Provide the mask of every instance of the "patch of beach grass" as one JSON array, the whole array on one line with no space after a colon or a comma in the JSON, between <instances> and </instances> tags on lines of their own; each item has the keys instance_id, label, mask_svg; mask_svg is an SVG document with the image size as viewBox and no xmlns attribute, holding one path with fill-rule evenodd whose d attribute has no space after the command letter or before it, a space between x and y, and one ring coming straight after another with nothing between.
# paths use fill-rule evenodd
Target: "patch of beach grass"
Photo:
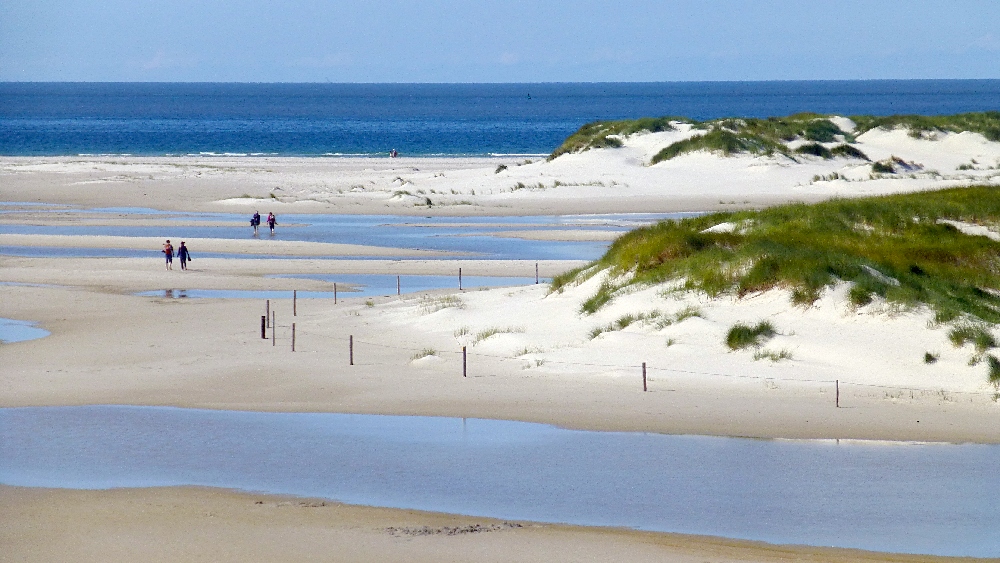
<instances>
[{"instance_id":1,"label":"patch of beach grass","mask_svg":"<svg viewBox=\"0 0 1000 563\"><path fill-rule=\"evenodd\" d=\"M702 150L720 153L725 156L741 153L771 155L775 153L788 154L788 149L783 144L759 135L748 133L739 133L719 128L715 128L706 133L676 142L659 151L651 160L652 164L671 159L679 155Z\"/></svg>"},{"instance_id":2,"label":"patch of beach grass","mask_svg":"<svg viewBox=\"0 0 1000 563\"><path fill-rule=\"evenodd\" d=\"M421 351L416 353L411 357L411 361L419 360L420 359L431 356L437 356L437 351L432 348L425 348Z\"/></svg>"},{"instance_id":3,"label":"patch of beach grass","mask_svg":"<svg viewBox=\"0 0 1000 563\"><path fill-rule=\"evenodd\" d=\"M738 323L732 326L727 333L726 340L726 345L732 350L739 350L751 347L759 347L767 340L771 338L777 333L772 324L768 321L761 321L753 326L742 323Z\"/></svg>"},{"instance_id":4,"label":"patch of beach grass","mask_svg":"<svg viewBox=\"0 0 1000 563\"><path fill-rule=\"evenodd\" d=\"M896 170L892 162L890 160L874 162L871 167L873 173L878 174L894 174Z\"/></svg>"},{"instance_id":5,"label":"patch of beach grass","mask_svg":"<svg viewBox=\"0 0 1000 563\"><path fill-rule=\"evenodd\" d=\"M775 363L784 360L789 360L793 359L792 353L786 349L782 349L778 351L763 349L755 350L753 357L754 361L764 360L765 359Z\"/></svg>"},{"instance_id":6,"label":"patch of beach grass","mask_svg":"<svg viewBox=\"0 0 1000 563\"><path fill-rule=\"evenodd\" d=\"M808 143L797 148L794 152L798 154L817 156L826 159L830 159L834 156L831 150L818 143Z\"/></svg>"},{"instance_id":7,"label":"patch of beach grass","mask_svg":"<svg viewBox=\"0 0 1000 563\"><path fill-rule=\"evenodd\" d=\"M989 382L996 386L1000 387L1000 359L991 354L987 356L988 372L988 378Z\"/></svg>"},{"instance_id":8,"label":"patch of beach grass","mask_svg":"<svg viewBox=\"0 0 1000 563\"><path fill-rule=\"evenodd\" d=\"M482 330L476 333L471 344L474 346L481 342L499 334L503 334L524 333L525 331L523 327L491 327Z\"/></svg>"},{"instance_id":9,"label":"patch of beach grass","mask_svg":"<svg viewBox=\"0 0 1000 563\"><path fill-rule=\"evenodd\" d=\"M435 296L422 296L419 301L422 313L428 314L449 308L464 309L466 305L461 297L453 295Z\"/></svg>"},{"instance_id":10,"label":"patch of beach grass","mask_svg":"<svg viewBox=\"0 0 1000 563\"><path fill-rule=\"evenodd\" d=\"M988 328L981 325L969 324L964 324L952 328L948 333L948 337L954 346L961 347L967 344L972 344L978 354L982 354L991 349L997 347L997 342L995 338Z\"/></svg>"},{"instance_id":11,"label":"patch of beach grass","mask_svg":"<svg viewBox=\"0 0 1000 563\"><path fill-rule=\"evenodd\" d=\"M849 158L854 158L867 161L871 159L862 151L848 144L841 144L829 150L833 156L837 156Z\"/></svg>"},{"instance_id":12,"label":"patch of beach grass","mask_svg":"<svg viewBox=\"0 0 1000 563\"><path fill-rule=\"evenodd\" d=\"M531 354L542 353L546 350L538 347L525 347L521 349L514 352L512 356L516 358Z\"/></svg>"},{"instance_id":13,"label":"patch of beach grass","mask_svg":"<svg viewBox=\"0 0 1000 563\"><path fill-rule=\"evenodd\" d=\"M912 137L919 138L935 132L960 132L967 131L979 133L991 141L1000 141L1000 111L989 111L937 116L909 115L875 116L851 116L857 127L856 133L859 134L877 128L888 130L899 128L906 129Z\"/></svg>"}]
</instances>

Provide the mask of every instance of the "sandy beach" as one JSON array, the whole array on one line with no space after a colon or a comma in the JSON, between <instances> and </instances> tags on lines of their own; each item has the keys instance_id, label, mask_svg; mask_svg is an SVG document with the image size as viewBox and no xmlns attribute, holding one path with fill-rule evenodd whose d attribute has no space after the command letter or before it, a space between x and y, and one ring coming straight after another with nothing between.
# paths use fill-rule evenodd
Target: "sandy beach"
<instances>
[{"instance_id":1,"label":"sandy beach","mask_svg":"<svg viewBox=\"0 0 1000 563\"><path fill-rule=\"evenodd\" d=\"M45 338L0 346L3 368L0 406L119 404L242 410L426 415L521 420L584 429L755 437L997 443L995 391L981 365L969 365L970 350L953 347L927 310L898 311L877 302L862 308L848 306L844 286L827 291L811 308L791 307L784 291L714 299L657 286L626 293L592 316L580 312L581 303L602 283L604 273L554 293L544 284L485 290L442 290L367 298L309 299L272 299L278 332L259 335L264 300L145 298L134 293L178 288L329 291L329 282L265 276L280 274L342 274L439 275L534 276L535 261L463 260L444 252L310 242L188 238L192 250L247 256L196 259L188 272L165 271L161 259L0 256L0 316L34 321L53 334ZM299 213L351 213L454 217L642 212L709 211L1000 181L1000 146L974 134L947 134L936 140L915 140L902 131L861 134L858 142L871 157L919 160L923 171L897 178L869 178L857 162L821 159L792 163L780 157L723 157L698 153L654 166L644 165L652 151L685 131L634 136L622 149L567 155L550 162L483 159L0 157L0 224L52 227L79 224L159 227L176 234L192 223L182 212L278 213L279 227ZM923 561L927 558L804 547L787 548L719 539L523 523L342 505L202 489L66 491L0 487L2 541L11 560L114 560L126 555L147 560L365 560ZM159 249L159 238L0 233L0 246L80 248ZM767 318L780 329L767 350L791 356L784 362L726 349L724 331L735 322ZM497 236L536 240L607 241L609 234L581 226L563 231L525 225ZM584 264L578 261L539 261L540 276L550 277ZM85 212L89 209L135 207L165 211L163 215ZM434 530L480 526L483 532L414 534L406 531L425 527ZM469 351L468 377L462 377L461 347ZM642 392L642 363L648 364L648 392ZM987 164L975 170L957 168L973 159ZM930 366L921 359L930 350L941 359ZM354 366L348 362L348 339L354 339ZM296 323L296 351L291 350L291 322ZM841 180L813 180L836 171ZM614 326L626 314L639 321Z\"/></svg>"}]
</instances>

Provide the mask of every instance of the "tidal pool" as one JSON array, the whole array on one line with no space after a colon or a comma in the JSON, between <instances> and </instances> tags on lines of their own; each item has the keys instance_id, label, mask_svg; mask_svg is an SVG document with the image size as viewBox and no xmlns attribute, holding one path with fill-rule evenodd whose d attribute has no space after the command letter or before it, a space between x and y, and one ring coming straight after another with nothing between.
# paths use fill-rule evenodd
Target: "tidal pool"
<instances>
[{"instance_id":1,"label":"tidal pool","mask_svg":"<svg viewBox=\"0 0 1000 563\"><path fill-rule=\"evenodd\" d=\"M4 318L0 318L0 343L10 343L19 342L42 338L52 334L44 329L37 327L37 323L30 321L12 319Z\"/></svg>"},{"instance_id":2,"label":"tidal pool","mask_svg":"<svg viewBox=\"0 0 1000 563\"><path fill-rule=\"evenodd\" d=\"M787 441L568 430L540 424L473 419L302 413L264 413L119 406L0 408L0 482L8 485L86 489L194 485L333 499L341 502L547 522L624 527L807 545L852 547L879 551L993 557L1000 555L1000 529L994 523L1000 499L994 472L1000 464L1000 446L826 441Z\"/></svg>"}]
</instances>

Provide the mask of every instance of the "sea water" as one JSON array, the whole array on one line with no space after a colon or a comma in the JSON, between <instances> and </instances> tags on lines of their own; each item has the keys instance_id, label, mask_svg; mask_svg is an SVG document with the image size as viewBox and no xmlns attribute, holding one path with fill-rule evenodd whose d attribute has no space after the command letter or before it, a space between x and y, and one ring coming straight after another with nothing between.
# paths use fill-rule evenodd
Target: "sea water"
<instances>
[{"instance_id":1,"label":"sea water","mask_svg":"<svg viewBox=\"0 0 1000 563\"><path fill-rule=\"evenodd\" d=\"M472 84L251 84L229 83L0 83L0 155L64 155L117 154L146 155L264 155L297 156L350 155L384 156L395 147L403 156L484 155L547 155L583 124L596 120L672 115L702 120L729 116L770 117L808 111L846 115L943 114L1000 109L1000 80L883 80L875 81L792 81L754 82Z\"/></svg>"},{"instance_id":2,"label":"sea water","mask_svg":"<svg viewBox=\"0 0 1000 563\"><path fill-rule=\"evenodd\" d=\"M0 408L0 484L84 489L193 485L331 499L356 504L407 508L510 519L606 526L740 538L774 543L848 547L881 551L990 557L1000 556L1000 531L994 523L1000 496L994 469L1000 465L1000 445L764 440L636 433L573 431L540 424L472 419L308 413L264 413L119 406Z\"/></svg>"}]
</instances>

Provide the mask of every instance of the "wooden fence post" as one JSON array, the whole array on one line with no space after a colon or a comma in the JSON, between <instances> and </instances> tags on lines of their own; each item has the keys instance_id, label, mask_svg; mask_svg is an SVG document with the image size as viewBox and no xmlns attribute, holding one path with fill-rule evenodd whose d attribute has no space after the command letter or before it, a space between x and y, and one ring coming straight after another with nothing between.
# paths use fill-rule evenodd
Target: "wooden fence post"
<instances>
[{"instance_id":1,"label":"wooden fence post","mask_svg":"<svg viewBox=\"0 0 1000 563\"><path fill-rule=\"evenodd\" d=\"M291 351L294 352L295 350L296 325L293 321L292 325L291 336Z\"/></svg>"},{"instance_id":2,"label":"wooden fence post","mask_svg":"<svg viewBox=\"0 0 1000 563\"><path fill-rule=\"evenodd\" d=\"M293 316L297 316L297 290L293 290Z\"/></svg>"},{"instance_id":3,"label":"wooden fence post","mask_svg":"<svg viewBox=\"0 0 1000 563\"><path fill-rule=\"evenodd\" d=\"M334 291L333 289L334 297L334 303L336 306L337 302L337 284L335 281L334 286Z\"/></svg>"},{"instance_id":4,"label":"wooden fence post","mask_svg":"<svg viewBox=\"0 0 1000 563\"><path fill-rule=\"evenodd\" d=\"M462 289L462 268L459 268L458 276L459 288L461 291Z\"/></svg>"},{"instance_id":5,"label":"wooden fence post","mask_svg":"<svg viewBox=\"0 0 1000 563\"><path fill-rule=\"evenodd\" d=\"M538 262L536 262L535 267L535 285L539 284L539 273Z\"/></svg>"},{"instance_id":6,"label":"wooden fence post","mask_svg":"<svg viewBox=\"0 0 1000 563\"><path fill-rule=\"evenodd\" d=\"M643 387L643 391L645 392L648 390L647 385L647 377L646 362L643 362L642 365Z\"/></svg>"},{"instance_id":7,"label":"wooden fence post","mask_svg":"<svg viewBox=\"0 0 1000 563\"><path fill-rule=\"evenodd\" d=\"M401 295L401 290L400 277L401 276L397 275L397 296Z\"/></svg>"},{"instance_id":8,"label":"wooden fence post","mask_svg":"<svg viewBox=\"0 0 1000 563\"><path fill-rule=\"evenodd\" d=\"M262 339L266 339L266 318L265 316L261 316L261 337Z\"/></svg>"},{"instance_id":9,"label":"wooden fence post","mask_svg":"<svg viewBox=\"0 0 1000 563\"><path fill-rule=\"evenodd\" d=\"M462 350L463 358L462 362L463 370L463 377L467 377L467 347L463 345Z\"/></svg>"},{"instance_id":10,"label":"wooden fence post","mask_svg":"<svg viewBox=\"0 0 1000 563\"><path fill-rule=\"evenodd\" d=\"M266 300L266 314L267 322L270 323L270 299Z\"/></svg>"},{"instance_id":11,"label":"wooden fence post","mask_svg":"<svg viewBox=\"0 0 1000 563\"><path fill-rule=\"evenodd\" d=\"M353 335L349 335L349 365L353 366L354 364L354 359L353 348L354 350L353 341Z\"/></svg>"},{"instance_id":12,"label":"wooden fence post","mask_svg":"<svg viewBox=\"0 0 1000 563\"><path fill-rule=\"evenodd\" d=\"M836 389L836 396L835 394L836 407L839 408L839 394L840 396L839 387L839 379L835 381Z\"/></svg>"}]
</instances>

